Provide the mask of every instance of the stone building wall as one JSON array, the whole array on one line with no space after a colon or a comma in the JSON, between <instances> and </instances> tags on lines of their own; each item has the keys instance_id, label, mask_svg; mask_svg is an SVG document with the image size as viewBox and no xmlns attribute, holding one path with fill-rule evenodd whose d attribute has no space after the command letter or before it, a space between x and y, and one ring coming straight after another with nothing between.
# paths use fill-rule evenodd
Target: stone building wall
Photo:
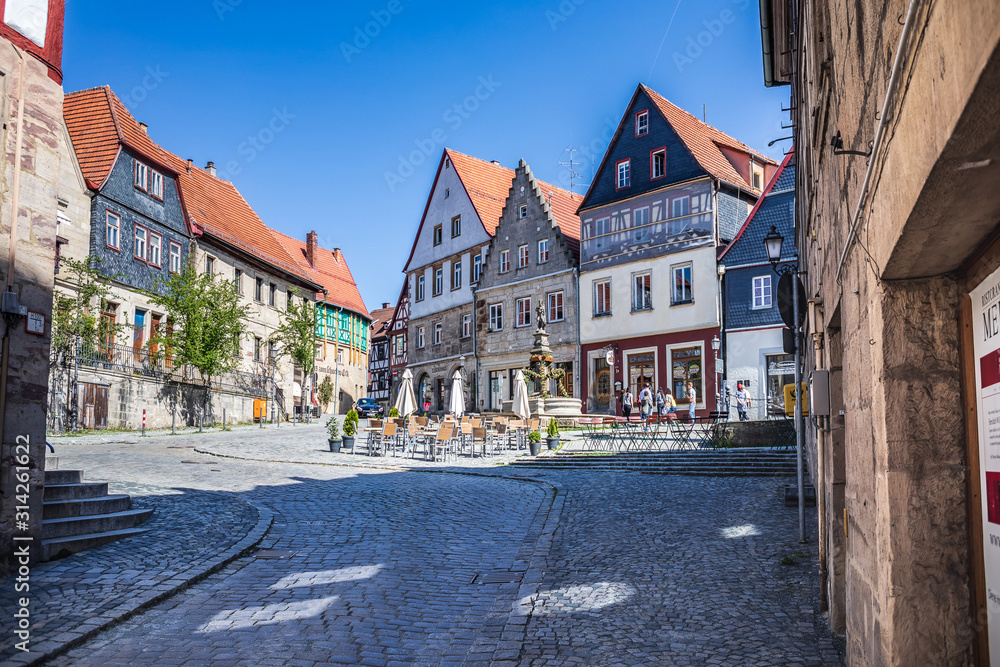
<instances>
[{"instance_id":1,"label":"stone building wall","mask_svg":"<svg viewBox=\"0 0 1000 667\"><path fill-rule=\"evenodd\" d=\"M475 363L474 355L473 336L461 337L463 315L472 315L472 303L435 313L429 316L410 320L408 326L409 343L408 356L408 367L413 373L414 389L419 407L424 402L420 393L423 380L426 379L431 388L436 387L435 382L440 382L443 389L443 399L439 407L437 397L432 399L432 411L446 411L450 395L452 373L460 366L460 357L464 355L469 368ZM438 345L433 343L433 330L436 323L442 323L442 342ZM421 327L425 329L424 348L417 348L417 335ZM472 377L471 371L468 377Z\"/></svg>"}]
</instances>

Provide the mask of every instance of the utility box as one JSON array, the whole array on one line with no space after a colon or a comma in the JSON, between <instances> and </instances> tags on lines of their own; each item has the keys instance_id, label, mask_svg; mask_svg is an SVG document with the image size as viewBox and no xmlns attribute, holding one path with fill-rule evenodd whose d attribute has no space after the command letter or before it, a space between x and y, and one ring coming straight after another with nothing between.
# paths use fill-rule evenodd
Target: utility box
<instances>
[{"instance_id":1,"label":"utility box","mask_svg":"<svg viewBox=\"0 0 1000 667\"><path fill-rule=\"evenodd\" d=\"M809 408L809 413L813 416L831 416L830 402L829 370L815 370L810 372L808 386Z\"/></svg>"},{"instance_id":2,"label":"utility box","mask_svg":"<svg viewBox=\"0 0 1000 667\"><path fill-rule=\"evenodd\" d=\"M795 384L788 384L783 387L785 410L786 416L794 417L795 398L794 393ZM807 386L804 381L801 385L801 389L800 393L803 399L802 408L802 416L809 416L809 402L807 394Z\"/></svg>"},{"instance_id":3,"label":"utility box","mask_svg":"<svg viewBox=\"0 0 1000 667\"><path fill-rule=\"evenodd\" d=\"M253 405L253 417L254 421L263 421L266 419L267 411L267 401L263 399L255 399Z\"/></svg>"}]
</instances>

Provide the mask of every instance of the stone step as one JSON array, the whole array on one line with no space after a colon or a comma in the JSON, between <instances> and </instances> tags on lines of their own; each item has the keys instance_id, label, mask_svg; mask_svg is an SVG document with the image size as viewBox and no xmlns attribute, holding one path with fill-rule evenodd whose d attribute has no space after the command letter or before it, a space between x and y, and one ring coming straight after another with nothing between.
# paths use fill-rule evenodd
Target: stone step
<instances>
[{"instance_id":1,"label":"stone step","mask_svg":"<svg viewBox=\"0 0 1000 667\"><path fill-rule=\"evenodd\" d=\"M796 463L792 460L681 460L675 461L651 460L647 461L595 460L588 460L582 461L546 458L527 458L513 461L512 465L536 464L557 467L634 467L639 468L643 467L698 466L710 467L715 466L745 466L749 467L762 465L769 466L786 466L795 467Z\"/></svg>"},{"instance_id":2,"label":"stone step","mask_svg":"<svg viewBox=\"0 0 1000 667\"><path fill-rule=\"evenodd\" d=\"M796 474L795 470L760 468L756 469L734 468L719 468L715 469L705 468L657 468L644 470L621 468L589 468L585 469L575 468L555 468L547 466L524 466L521 468L536 470L544 469L585 473L634 473L656 475L704 476L719 477L794 477Z\"/></svg>"},{"instance_id":3,"label":"stone step","mask_svg":"<svg viewBox=\"0 0 1000 667\"><path fill-rule=\"evenodd\" d=\"M46 485L44 489L44 501L70 500L74 499L93 498L108 495L108 483L104 482L96 482L94 483L82 483Z\"/></svg>"},{"instance_id":4,"label":"stone step","mask_svg":"<svg viewBox=\"0 0 1000 667\"><path fill-rule=\"evenodd\" d=\"M78 484L82 482L82 471L78 470L54 470L46 469L44 482L46 486L53 485L59 485Z\"/></svg>"},{"instance_id":5,"label":"stone step","mask_svg":"<svg viewBox=\"0 0 1000 667\"><path fill-rule=\"evenodd\" d=\"M49 501L43 503L43 519L49 519L90 516L128 511L131 507L131 498L127 495L110 495L102 497Z\"/></svg>"},{"instance_id":6,"label":"stone step","mask_svg":"<svg viewBox=\"0 0 1000 667\"><path fill-rule=\"evenodd\" d=\"M42 541L57 538L75 536L84 536L89 534L113 532L136 527L152 515L153 509L145 510L131 510L91 516L61 518L42 520Z\"/></svg>"},{"instance_id":7,"label":"stone step","mask_svg":"<svg viewBox=\"0 0 1000 667\"><path fill-rule=\"evenodd\" d=\"M125 529L81 535L47 539L41 540L42 553L41 560L46 561L66 556L120 539L146 533L150 529L138 528Z\"/></svg>"}]
</instances>

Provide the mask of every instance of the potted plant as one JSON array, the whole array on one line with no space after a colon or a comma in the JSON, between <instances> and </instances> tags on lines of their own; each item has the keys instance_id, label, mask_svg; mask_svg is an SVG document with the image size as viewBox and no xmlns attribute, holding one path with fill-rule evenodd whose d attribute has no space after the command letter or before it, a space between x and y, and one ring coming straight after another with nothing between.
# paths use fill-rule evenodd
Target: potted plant
<instances>
[{"instance_id":1,"label":"potted plant","mask_svg":"<svg viewBox=\"0 0 1000 667\"><path fill-rule=\"evenodd\" d=\"M549 423L547 431L547 445L549 450L554 450L558 448L559 444L559 429L557 420L553 418Z\"/></svg>"},{"instance_id":2,"label":"potted plant","mask_svg":"<svg viewBox=\"0 0 1000 667\"><path fill-rule=\"evenodd\" d=\"M540 442L541 440L541 436L540 432L536 430L537 431L531 431L528 436L530 450L531 456L538 456L541 448Z\"/></svg>"},{"instance_id":3,"label":"potted plant","mask_svg":"<svg viewBox=\"0 0 1000 667\"><path fill-rule=\"evenodd\" d=\"M389 410L388 417L391 418L399 418L400 416L398 409L394 406Z\"/></svg>"},{"instance_id":4,"label":"potted plant","mask_svg":"<svg viewBox=\"0 0 1000 667\"><path fill-rule=\"evenodd\" d=\"M344 419L343 430L344 435L343 440L344 447L350 448L353 453L354 445L358 427L359 417L355 409L351 409L346 415Z\"/></svg>"},{"instance_id":5,"label":"potted plant","mask_svg":"<svg viewBox=\"0 0 1000 667\"><path fill-rule=\"evenodd\" d=\"M340 452L342 442L340 435L340 428L336 416L331 416L327 423L326 428L328 435L328 443L331 452L336 453Z\"/></svg>"}]
</instances>

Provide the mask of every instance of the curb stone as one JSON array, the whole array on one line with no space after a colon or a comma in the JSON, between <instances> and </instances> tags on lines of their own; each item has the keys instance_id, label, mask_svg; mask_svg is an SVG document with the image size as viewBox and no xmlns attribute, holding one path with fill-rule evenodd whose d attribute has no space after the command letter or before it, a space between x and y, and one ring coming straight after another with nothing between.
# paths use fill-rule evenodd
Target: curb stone
<instances>
[{"instance_id":1,"label":"curb stone","mask_svg":"<svg viewBox=\"0 0 1000 667\"><path fill-rule=\"evenodd\" d=\"M243 539L203 563L199 570L193 573L187 572L160 583L157 587L135 597L89 620L85 626L87 630L80 632L79 628L63 633L74 636L61 643L51 638L26 653L13 656L7 662L12 665L39 665L80 645L117 625L188 588L222 569L229 564L253 550L262 540L270 529L273 521L273 513L269 508L246 502L257 513L257 522Z\"/></svg>"}]
</instances>

